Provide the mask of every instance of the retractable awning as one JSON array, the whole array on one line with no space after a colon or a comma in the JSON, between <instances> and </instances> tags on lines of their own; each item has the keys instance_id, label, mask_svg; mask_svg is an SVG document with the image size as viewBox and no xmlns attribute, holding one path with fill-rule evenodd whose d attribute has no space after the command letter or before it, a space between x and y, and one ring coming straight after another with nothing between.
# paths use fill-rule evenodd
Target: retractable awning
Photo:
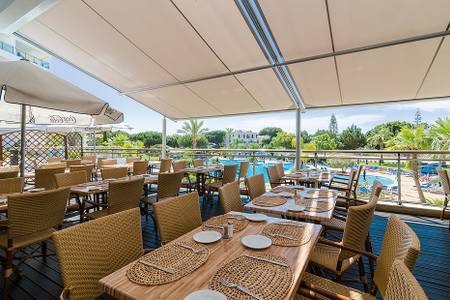
<instances>
[{"instance_id":1,"label":"retractable awning","mask_svg":"<svg viewBox=\"0 0 450 300\"><path fill-rule=\"evenodd\" d=\"M306 108L375 103L445 97L450 96L450 40L448 28L450 19L450 0L375 0L367 1L345 0L261 0L257 1L201 0L146 1L136 0L127 2L100 0L71 1L63 0L18 30L17 35L43 48L145 105L172 119L181 119L275 111L295 109L299 105L289 92L278 66L284 67ZM268 55L275 48L281 56L275 63ZM260 33L270 36L261 38Z\"/></svg>"}]
</instances>

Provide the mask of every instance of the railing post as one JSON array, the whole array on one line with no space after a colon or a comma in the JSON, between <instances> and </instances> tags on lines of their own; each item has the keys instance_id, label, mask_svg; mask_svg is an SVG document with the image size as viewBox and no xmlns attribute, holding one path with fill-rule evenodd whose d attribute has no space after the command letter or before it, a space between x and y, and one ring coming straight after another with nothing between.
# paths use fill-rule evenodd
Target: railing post
<instances>
[{"instance_id":1,"label":"railing post","mask_svg":"<svg viewBox=\"0 0 450 300\"><path fill-rule=\"evenodd\" d=\"M317 167L318 159L318 154L315 150L314 157L314 166Z\"/></svg>"},{"instance_id":2,"label":"railing post","mask_svg":"<svg viewBox=\"0 0 450 300\"><path fill-rule=\"evenodd\" d=\"M402 205L401 192L401 156L400 152L398 153L397 154L397 184L398 200L398 204L401 205Z\"/></svg>"},{"instance_id":3,"label":"railing post","mask_svg":"<svg viewBox=\"0 0 450 300\"><path fill-rule=\"evenodd\" d=\"M256 165L257 161L256 163L255 151L252 151L252 161L253 161L252 165L253 171L253 175L256 175Z\"/></svg>"}]
</instances>

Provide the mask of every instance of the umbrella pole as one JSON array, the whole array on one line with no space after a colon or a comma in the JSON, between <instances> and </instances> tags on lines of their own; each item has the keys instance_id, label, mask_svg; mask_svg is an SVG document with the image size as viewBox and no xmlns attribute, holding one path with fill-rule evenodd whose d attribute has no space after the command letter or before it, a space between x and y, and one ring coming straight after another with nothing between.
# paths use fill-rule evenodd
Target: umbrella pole
<instances>
[{"instance_id":1,"label":"umbrella pole","mask_svg":"<svg viewBox=\"0 0 450 300\"><path fill-rule=\"evenodd\" d=\"M24 178L25 172L25 142L26 135L25 137L26 123L26 105L22 104L21 107L21 139L20 158L20 176Z\"/></svg>"}]
</instances>

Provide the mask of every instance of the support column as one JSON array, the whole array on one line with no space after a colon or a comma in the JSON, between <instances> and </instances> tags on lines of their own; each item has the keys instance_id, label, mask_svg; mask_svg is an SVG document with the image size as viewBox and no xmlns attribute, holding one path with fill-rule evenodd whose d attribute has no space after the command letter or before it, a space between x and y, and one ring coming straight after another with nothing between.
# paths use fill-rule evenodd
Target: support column
<instances>
[{"instance_id":1,"label":"support column","mask_svg":"<svg viewBox=\"0 0 450 300\"><path fill-rule=\"evenodd\" d=\"M161 154L162 158L166 158L166 145L167 141L166 136L166 117L163 117L162 124L162 143Z\"/></svg>"},{"instance_id":2,"label":"support column","mask_svg":"<svg viewBox=\"0 0 450 300\"><path fill-rule=\"evenodd\" d=\"M296 148L295 163L295 167L296 171L299 171L301 168L301 110L302 109L298 108L296 110Z\"/></svg>"},{"instance_id":3,"label":"support column","mask_svg":"<svg viewBox=\"0 0 450 300\"><path fill-rule=\"evenodd\" d=\"M25 148L26 138L25 134L26 128L26 105L22 104L21 107L21 137L20 156L20 176L24 178L25 172Z\"/></svg>"}]
</instances>

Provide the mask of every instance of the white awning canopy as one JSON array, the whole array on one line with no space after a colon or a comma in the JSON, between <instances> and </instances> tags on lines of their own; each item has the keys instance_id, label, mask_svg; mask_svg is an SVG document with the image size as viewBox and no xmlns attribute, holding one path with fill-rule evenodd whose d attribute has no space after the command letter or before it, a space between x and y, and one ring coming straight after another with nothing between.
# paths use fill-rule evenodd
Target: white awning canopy
<instances>
[{"instance_id":1,"label":"white awning canopy","mask_svg":"<svg viewBox=\"0 0 450 300\"><path fill-rule=\"evenodd\" d=\"M341 0L316 1L306 0L261 0L257 1L199 0L138 0L127 2L100 0L73 1L62 0L51 8L21 28L16 34L65 60L134 99L172 119L181 119L275 111L294 109L299 105L283 82L265 47L249 20L249 16L242 8L239 3L254 10L253 20L259 24L262 31L270 36L269 47L279 50L281 57L277 62L291 77L305 108L375 103L445 97L450 96L450 40L448 28L450 19L450 0L373 0L369 1ZM86 109L92 111L96 109L87 100Z\"/></svg>"}]
</instances>

